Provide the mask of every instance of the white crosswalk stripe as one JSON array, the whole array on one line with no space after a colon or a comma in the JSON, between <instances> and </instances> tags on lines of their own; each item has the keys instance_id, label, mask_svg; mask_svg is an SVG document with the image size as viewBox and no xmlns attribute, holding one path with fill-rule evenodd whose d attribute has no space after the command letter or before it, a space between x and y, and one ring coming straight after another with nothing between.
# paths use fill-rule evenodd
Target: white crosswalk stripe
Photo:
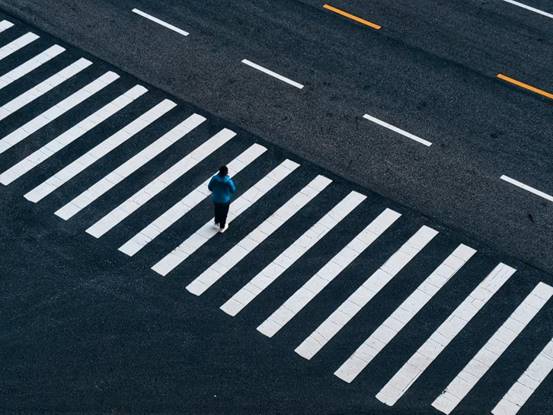
<instances>
[{"instance_id":1,"label":"white crosswalk stripe","mask_svg":"<svg viewBox=\"0 0 553 415\"><path fill-rule=\"evenodd\" d=\"M112 72L107 73L58 103L0 140L0 154L1 154L39 130L46 125L50 123L68 111L75 107L119 78L120 76Z\"/></svg>"},{"instance_id":2,"label":"white crosswalk stripe","mask_svg":"<svg viewBox=\"0 0 553 415\"><path fill-rule=\"evenodd\" d=\"M177 180L208 156L214 152L230 140L236 135L232 130L224 129L194 150L124 202L87 229L86 232L95 237L99 238L125 219ZM194 117L190 122L198 123L203 122L203 118L194 113ZM187 129L188 127L184 124L179 128Z\"/></svg>"},{"instance_id":3,"label":"white crosswalk stripe","mask_svg":"<svg viewBox=\"0 0 553 415\"><path fill-rule=\"evenodd\" d=\"M143 86L136 86L112 101L94 113L78 123L13 166L0 175L0 182L6 186L42 163L73 142L134 101L148 91Z\"/></svg>"},{"instance_id":4,"label":"white crosswalk stripe","mask_svg":"<svg viewBox=\"0 0 553 415\"><path fill-rule=\"evenodd\" d=\"M446 414L451 413L464 398L521 333L553 295L553 287L543 283L539 283L495 333L445 389L442 394L435 399L431 406Z\"/></svg>"},{"instance_id":5,"label":"white crosswalk stripe","mask_svg":"<svg viewBox=\"0 0 553 415\"><path fill-rule=\"evenodd\" d=\"M294 351L306 359L310 359L320 350L359 312L432 240L439 233L431 228L424 226L404 244L347 299Z\"/></svg>"},{"instance_id":6,"label":"white crosswalk stripe","mask_svg":"<svg viewBox=\"0 0 553 415\"><path fill-rule=\"evenodd\" d=\"M322 218L291 245L241 289L229 299L226 303L221 306L221 310L230 315L235 316L245 307L282 275L288 269L304 255L319 241L338 224L362 202L366 199L366 196L356 192L351 192Z\"/></svg>"},{"instance_id":7,"label":"white crosswalk stripe","mask_svg":"<svg viewBox=\"0 0 553 415\"><path fill-rule=\"evenodd\" d=\"M211 192L207 189L211 176L209 176L205 181L166 211L118 249L130 257L134 255L168 229L196 206L210 196ZM254 144L230 162L227 167L232 174L235 175L245 168L265 152L268 149L258 144Z\"/></svg>"},{"instance_id":8,"label":"white crosswalk stripe","mask_svg":"<svg viewBox=\"0 0 553 415\"><path fill-rule=\"evenodd\" d=\"M194 114L185 121L168 132L118 167L113 171L62 207L54 213L61 218L67 220L92 203L157 156L179 141L200 124L205 121L204 117Z\"/></svg>"},{"instance_id":9,"label":"white crosswalk stripe","mask_svg":"<svg viewBox=\"0 0 553 415\"><path fill-rule=\"evenodd\" d=\"M438 268L418 286L415 290L367 339L339 368L334 375L347 382L352 382L361 372L432 298L457 272L477 251L465 245L460 245ZM304 357L310 358L320 349L319 344L323 345L329 340L324 331L317 329L296 351Z\"/></svg>"},{"instance_id":10,"label":"white crosswalk stripe","mask_svg":"<svg viewBox=\"0 0 553 415\"><path fill-rule=\"evenodd\" d=\"M390 209L386 209L345 247L337 254L261 324L257 328L257 330L268 337L272 337L279 331L292 319L329 284L333 280L380 236L402 215Z\"/></svg>"},{"instance_id":11,"label":"white crosswalk stripe","mask_svg":"<svg viewBox=\"0 0 553 415\"><path fill-rule=\"evenodd\" d=\"M13 23L10 22L6 20L4 20L0 22L0 33L3 32L8 29L12 27L13 27Z\"/></svg>"},{"instance_id":12,"label":"white crosswalk stripe","mask_svg":"<svg viewBox=\"0 0 553 415\"><path fill-rule=\"evenodd\" d=\"M509 390L492 410L492 414L497 415L515 415L533 394L536 390L549 375L553 370L553 339L551 339L520 377L517 381Z\"/></svg>"},{"instance_id":13,"label":"white crosswalk stripe","mask_svg":"<svg viewBox=\"0 0 553 415\"><path fill-rule=\"evenodd\" d=\"M240 242L227 252L185 288L194 295L201 295L227 273L231 268L235 266L245 257L282 226L300 210L330 184L331 180L323 176L318 176L294 196L245 237Z\"/></svg>"},{"instance_id":14,"label":"white crosswalk stripe","mask_svg":"<svg viewBox=\"0 0 553 415\"><path fill-rule=\"evenodd\" d=\"M39 38L39 36L33 33L27 33L14 40L8 44L0 48L0 60L2 60L28 45Z\"/></svg>"},{"instance_id":15,"label":"white crosswalk stripe","mask_svg":"<svg viewBox=\"0 0 553 415\"><path fill-rule=\"evenodd\" d=\"M0 107L0 121L4 119L17 111L45 94L57 86L70 79L92 64L89 60L82 58L77 61L42 82Z\"/></svg>"},{"instance_id":16,"label":"white crosswalk stripe","mask_svg":"<svg viewBox=\"0 0 553 415\"><path fill-rule=\"evenodd\" d=\"M0 90L6 87L52 59L64 52L64 48L58 45L53 46L27 61L0 77Z\"/></svg>"},{"instance_id":17,"label":"white crosswalk stripe","mask_svg":"<svg viewBox=\"0 0 553 415\"><path fill-rule=\"evenodd\" d=\"M69 181L115 149L133 137L142 130L176 106L175 103L169 100L164 100L146 112L130 123L125 127L90 150L68 165L41 184L26 194L25 198L35 203L41 200Z\"/></svg>"},{"instance_id":18,"label":"white crosswalk stripe","mask_svg":"<svg viewBox=\"0 0 553 415\"><path fill-rule=\"evenodd\" d=\"M233 202L231 211L227 221L229 224L252 206L267 193L276 186L290 174L300 166L298 164L290 160L285 160L268 174ZM210 220L176 248L168 254L152 267L153 270L164 277L184 261L198 249L206 243L217 234L217 230L214 229L213 222Z\"/></svg>"},{"instance_id":19,"label":"white crosswalk stripe","mask_svg":"<svg viewBox=\"0 0 553 415\"><path fill-rule=\"evenodd\" d=\"M376 396L378 400L390 406L394 405L424 372L439 355L463 329L481 309L517 270L504 264L500 263L469 295L438 328L380 391Z\"/></svg>"}]
</instances>

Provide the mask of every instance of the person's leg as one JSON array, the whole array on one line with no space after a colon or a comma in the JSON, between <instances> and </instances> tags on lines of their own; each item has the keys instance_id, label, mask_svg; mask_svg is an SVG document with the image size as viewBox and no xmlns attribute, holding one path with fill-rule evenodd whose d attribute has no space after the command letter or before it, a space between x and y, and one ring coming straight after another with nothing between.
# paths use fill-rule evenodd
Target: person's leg
<instances>
[{"instance_id":1,"label":"person's leg","mask_svg":"<svg viewBox=\"0 0 553 415\"><path fill-rule=\"evenodd\" d=\"M224 229L226 225L227 218L229 209L229 204L221 204L220 219L219 224L221 229Z\"/></svg>"},{"instance_id":2,"label":"person's leg","mask_svg":"<svg viewBox=\"0 0 553 415\"><path fill-rule=\"evenodd\" d=\"M221 220L221 205L217 203L214 203L214 220L215 224L220 226Z\"/></svg>"}]
</instances>

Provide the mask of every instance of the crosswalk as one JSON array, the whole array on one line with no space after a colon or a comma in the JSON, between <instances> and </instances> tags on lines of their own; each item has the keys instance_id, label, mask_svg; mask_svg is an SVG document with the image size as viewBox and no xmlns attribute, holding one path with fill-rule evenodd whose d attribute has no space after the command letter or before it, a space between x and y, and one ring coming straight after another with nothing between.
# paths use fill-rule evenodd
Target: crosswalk
<instances>
[{"instance_id":1,"label":"crosswalk","mask_svg":"<svg viewBox=\"0 0 553 415\"><path fill-rule=\"evenodd\" d=\"M337 344L347 345L347 354L335 361L328 372L347 384L366 382L366 372L379 384L375 399L392 407L410 390L424 387L420 379L466 334L473 323L491 318L487 306L508 297L518 270L497 261L424 220L373 195L369 195L302 162L222 126L216 120L134 82L126 76L54 44L45 46L39 36L30 32L6 37L11 31L25 29L4 19L0 24L0 59L12 66L0 75L0 182L44 210L56 204L53 213L67 226L86 221L83 231L94 238L91 243L111 245L129 260L145 261L156 276L186 281L186 292L210 301L212 292L226 297L215 306L240 323L242 313L257 317L257 331L268 339L292 330L301 331L302 340L292 346L303 364L336 356ZM534 281L521 301L514 297L510 314L497 329L479 335L489 340L473 355L459 354L465 368L443 380L443 392L426 404L447 415L472 398L470 393L499 365L505 364L504 353L529 339L526 327L543 316L553 294L553 288L541 281ZM497 392L504 397L488 406L494 415L517 413L532 399L553 369L552 336L538 355L529 358L526 371L514 375L510 389ZM220 236L211 219L207 183L219 164L227 164L240 186L229 215L230 232ZM418 329L427 340L406 345L402 365L386 380L374 369L396 343ZM439 306L434 316L438 327L421 323L429 307ZM376 306L384 297L389 310L374 316ZM487 265L476 274L471 266L478 257ZM37 51L34 57L17 59L21 51ZM259 315L264 303L272 305L267 314ZM49 73L36 70L51 65ZM451 303L442 304L447 294Z\"/></svg>"}]
</instances>

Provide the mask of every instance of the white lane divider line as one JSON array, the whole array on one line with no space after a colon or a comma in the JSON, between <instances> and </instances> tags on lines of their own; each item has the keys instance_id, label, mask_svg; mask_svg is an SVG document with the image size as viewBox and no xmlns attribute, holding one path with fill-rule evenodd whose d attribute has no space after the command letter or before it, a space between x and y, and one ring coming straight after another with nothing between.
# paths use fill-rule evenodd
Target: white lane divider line
<instances>
[{"instance_id":1,"label":"white lane divider line","mask_svg":"<svg viewBox=\"0 0 553 415\"><path fill-rule=\"evenodd\" d=\"M428 147L432 145L432 143L408 132L392 125L372 116L366 114L362 117L381 126L391 130L410 139L415 141Z\"/></svg>"},{"instance_id":2,"label":"white lane divider line","mask_svg":"<svg viewBox=\"0 0 553 415\"><path fill-rule=\"evenodd\" d=\"M310 302L332 281L340 275L350 264L388 229L401 215L390 209L386 209L313 276L264 321L264 322L257 327L257 330L268 337L272 337L286 325L291 320Z\"/></svg>"},{"instance_id":3,"label":"white lane divider line","mask_svg":"<svg viewBox=\"0 0 553 415\"><path fill-rule=\"evenodd\" d=\"M16 39L11 42L0 48L0 60L5 58L16 52L20 49L26 46L39 38L39 36L33 33L29 32Z\"/></svg>"},{"instance_id":4,"label":"white lane divider line","mask_svg":"<svg viewBox=\"0 0 553 415\"><path fill-rule=\"evenodd\" d=\"M78 105L119 78L119 75L112 72L108 72L58 103L14 131L0 140L0 154L1 154L53 121L65 113Z\"/></svg>"},{"instance_id":5,"label":"white lane divider line","mask_svg":"<svg viewBox=\"0 0 553 415\"><path fill-rule=\"evenodd\" d=\"M287 159L240 196L232 203L228 219L229 224L252 206L266 194L300 166L299 164ZM152 270L163 276L165 276L174 269L219 232L214 228L212 219L210 220L182 243L153 266Z\"/></svg>"},{"instance_id":6,"label":"white lane divider line","mask_svg":"<svg viewBox=\"0 0 553 415\"><path fill-rule=\"evenodd\" d=\"M52 59L64 52L64 48L58 45L54 45L10 71L0 77L0 90L6 87Z\"/></svg>"},{"instance_id":7,"label":"white lane divider line","mask_svg":"<svg viewBox=\"0 0 553 415\"><path fill-rule=\"evenodd\" d=\"M502 175L500 179L513 185L534 194L551 202L553 202L553 196L552 196L537 189L527 185L519 181L505 175Z\"/></svg>"},{"instance_id":8,"label":"white lane divider line","mask_svg":"<svg viewBox=\"0 0 553 415\"><path fill-rule=\"evenodd\" d=\"M424 372L449 344L477 314L484 306L517 270L500 262L491 272L448 317L413 355L409 359L384 387L375 395L378 400L392 407Z\"/></svg>"},{"instance_id":9,"label":"white lane divider line","mask_svg":"<svg viewBox=\"0 0 553 415\"><path fill-rule=\"evenodd\" d=\"M0 33L14 26L14 24L9 21L5 20L2 20L0 23Z\"/></svg>"},{"instance_id":10,"label":"white lane divider line","mask_svg":"<svg viewBox=\"0 0 553 415\"><path fill-rule=\"evenodd\" d=\"M6 186L16 180L51 157L64 148L128 105L142 95L148 90L141 86L136 86L75 125L28 156L16 164L11 167L0 175L0 182Z\"/></svg>"},{"instance_id":11,"label":"white lane divider line","mask_svg":"<svg viewBox=\"0 0 553 415\"><path fill-rule=\"evenodd\" d=\"M194 114L149 145L122 164L58 210L54 213L65 221L69 219L113 188L164 151L179 141L200 124L205 121L204 117Z\"/></svg>"},{"instance_id":12,"label":"white lane divider line","mask_svg":"<svg viewBox=\"0 0 553 415\"><path fill-rule=\"evenodd\" d=\"M175 103L169 100L164 100L140 116L120 130L94 147L62 169L44 182L36 187L25 195L25 198L30 201L36 203L44 198L72 179L112 151L130 139L142 130L176 106Z\"/></svg>"},{"instance_id":13,"label":"white lane divider line","mask_svg":"<svg viewBox=\"0 0 553 415\"><path fill-rule=\"evenodd\" d=\"M198 296L202 294L219 280L230 270L275 232L327 187L333 181L323 176L318 176L295 195L227 252L187 286L186 289L191 293Z\"/></svg>"},{"instance_id":14,"label":"white lane divider line","mask_svg":"<svg viewBox=\"0 0 553 415\"><path fill-rule=\"evenodd\" d=\"M502 0L505 2L519 7L536 13L549 18L553 19L553 14L544 11L516 1L512 0Z\"/></svg>"},{"instance_id":15,"label":"white lane divider line","mask_svg":"<svg viewBox=\"0 0 553 415\"><path fill-rule=\"evenodd\" d=\"M351 192L335 206L307 231L250 281L230 298L227 302L219 308L229 315L235 316L245 307L267 288L329 232L336 226L361 203L366 199L366 196L356 192Z\"/></svg>"},{"instance_id":16,"label":"white lane divider line","mask_svg":"<svg viewBox=\"0 0 553 415\"><path fill-rule=\"evenodd\" d=\"M160 193L202 161L233 138L237 133L225 128L216 134L157 177L86 230L86 232L95 237L99 238L112 229ZM198 125L206 120L203 116L195 115L187 121ZM188 129L190 125L184 124L180 127L184 130Z\"/></svg>"},{"instance_id":17,"label":"white lane divider line","mask_svg":"<svg viewBox=\"0 0 553 415\"><path fill-rule=\"evenodd\" d=\"M553 295L553 287L543 283L539 283L502 325L453 380L442 393L432 404L434 408L446 414L450 414L487 372L538 313Z\"/></svg>"},{"instance_id":18,"label":"white lane divider line","mask_svg":"<svg viewBox=\"0 0 553 415\"><path fill-rule=\"evenodd\" d=\"M463 266L476 252L473 248L460 244L455 251L444 260L415 290L361 345L336 371L335 375L346 382L351 383L370 363L416 315ZM321 337L325 334L321 332Z\"/></svg>"},{"instance_id":19,"label":"white lane divider line","mask_svg":"<svg viewBox=\"0 0 553 415\"><path fill-rule=\"evenodd\" d=\"M28 104L32 102L62 83L76 75L93 63L86 59L82 58L68 66L17 97L0 107L0 121L4 119Z\"/></svg>"},{"instance_id":20,"label":"white lane divider line","mask_svg":"<svg viewBox=\"0 0 553 415\"><path fill-rule=\"evenodd\" d=\"M243 59L241 62L244 64L249 66L260 71L281 81L286 83L299 89L303 89L304 85L290 79L270 70L247 59Z\"/></svg>"},{"instance_id":21,"label":"white lane divider line","mask_svg":"<svg viewBox=\"0 0 553 415\"><path fill-rule=\"evenodd\" d=\"M145 18L156 23L177 33L184 36L188 36L190 34L189 33L177 27L162 20L142 11L138 9L134 8L132 12Z\"/></svg>"},{"instance_id":22,"label":"white lane divider line","mask_svg":"<svg viewBox=\"0 0 553 415\"><path fill-rule=\"evenodd\" d=\"M516 382L509 390L491 412L495 415L515 415L522 407L551 372L553 369L553 339L551 339Z\"/></svg>"},{"instance_id":23,"label":"white lane divider line","mask_svg":"<svg viewBox=\"0 0 553 415\"><path fill-rule=\"evenodd\" d=\"M310 359L317 353L360 311L419 253L423 250L432 239L439 233L435 230L424 225L407 241L377 270L355 291L322 323L294 350L303 358Z\"/></svg>"},{"instance_id":24,"label":"white lane divider line","mask_svg":"<svg viewBox=\"0 0 553 415\"><path fill-rule=\"evenodd\" d=\"M192 209L211 195L208 186L212 176L210 175L205 181L166 211L119 248L119 250L129 256L133 256L164 232L188 213ZM229 171L236 175L264 153L268 149L258 144L253 144L237 157L227 164Z\"/></svg>"}]
</instances>

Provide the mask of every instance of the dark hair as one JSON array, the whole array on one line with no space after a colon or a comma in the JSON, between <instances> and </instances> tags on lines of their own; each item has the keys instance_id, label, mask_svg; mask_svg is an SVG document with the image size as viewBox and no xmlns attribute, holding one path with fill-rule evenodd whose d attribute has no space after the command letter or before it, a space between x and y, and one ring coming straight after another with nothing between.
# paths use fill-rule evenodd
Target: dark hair
<instances>
[{"instance_id":1,"label":"dark hair","mask_svg":"<svg viewBox=\"0 0 553 415\"><path fill-rule=\"evenodd\" d=\"M226 177L224 176L228 175L228 170L227 166L224 165L219 168L219 176Z\"/></svg>"}]
</instances>

